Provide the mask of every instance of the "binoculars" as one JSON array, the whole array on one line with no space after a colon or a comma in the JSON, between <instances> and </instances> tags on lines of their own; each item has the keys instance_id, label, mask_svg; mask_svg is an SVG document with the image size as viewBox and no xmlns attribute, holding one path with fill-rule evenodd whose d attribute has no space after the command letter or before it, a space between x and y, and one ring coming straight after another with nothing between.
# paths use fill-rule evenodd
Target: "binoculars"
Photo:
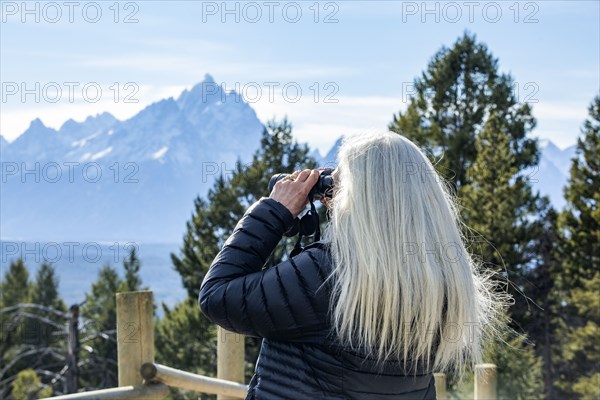
<instances>
[{"instance_id":1,"label":"binoculars","mask_svg":"<svg viewBox=\"0 0 600 400\"><path fill-rule=\"evenodd\" d=\"M333 193L333 177L331 176L333 172L333 168L325 168L320 171L319 179L310 191L308 195L311 205L311 209L301 218L296 217L293 225L284 235L288 237L292 237L298 234L300 235L294 251L292 251L291 256L298 254L302 249L300 242L302 236L314 236L316 241L320 240L319 218L313 203L313 200L325 197L332 197ZM272 176L269 182L269 194L273 189L277 181L284 179L291 174L280 173Z\"/></svg>"},{"instance_id":2,"label":"binoculars","mask_svg":"<svg viewBox=\"0 0 600 400\"><path fill-rule=\"evenodd\" d=\"M323 197L332 197L333 185L333 177L331 176L334 170L335 169L330 168L326 168L320 171L320 175L318 180L314 187L311 190L308 195L310 199L319 199ZM269 182L268 188L270 193L273 189L274 185L279 181L289 176L291 174L280 173L272 176Z\"/></svg>"}]
</instances>

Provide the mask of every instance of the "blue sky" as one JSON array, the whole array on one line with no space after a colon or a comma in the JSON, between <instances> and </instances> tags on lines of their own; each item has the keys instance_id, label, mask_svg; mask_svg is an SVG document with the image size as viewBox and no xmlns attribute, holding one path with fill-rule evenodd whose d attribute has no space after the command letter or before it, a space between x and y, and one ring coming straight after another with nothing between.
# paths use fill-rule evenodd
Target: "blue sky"
<instances>
[{"instance_id":1,"label":"blue sky","mask_svg":"<svg viewBox=\"0 0 600 400\"><path fill-rule=\"evenodd\" d=\"M325 152L341 134L386 128L394 113L405 107L411 81L425 69L429 60L444 45L450 47L465 30L475 33L499 60L500 70L513 75L520 100L531 102L538 123L533 135L553 140L561 148L574 144L591 100L600 90L600 1L414 2L373 1L291 2L286 1L228 2L172 1L102 2L76 1L72 9L63 2L41 2L1 1L0 76L2 87L0 133L10 141L20 135L37 116L47 125L57 128L70 117L81 122L87 116L108 110L120 119L128 118L152 102L177 94L201 81L207 72L228 89L242 88L262 122L287 115L293 125L296 138ZM82 86L102 89L102 95L82 98ZM32 93L21 99L21 88L34 89L39 82L39 102ZM74 99L68 99L69 87L73 87ZM128 93L136 104L123 101ZM56 86L62 90L62 96L56 95Z\"/></svg>"}]
</instances>

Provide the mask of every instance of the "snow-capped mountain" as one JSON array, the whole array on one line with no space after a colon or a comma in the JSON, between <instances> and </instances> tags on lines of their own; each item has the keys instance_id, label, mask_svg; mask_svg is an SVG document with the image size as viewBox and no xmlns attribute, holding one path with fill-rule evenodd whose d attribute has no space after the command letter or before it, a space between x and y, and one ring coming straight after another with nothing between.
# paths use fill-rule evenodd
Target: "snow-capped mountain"
<instances>
[{"instance_id":1,"label":"snow-capped mountain","mask_svg":"<svg viewBox=\"0 0 600 400\"><path fill-rule=\"evenodd\" d=\"M243 162L250 162L252 153L258 148L263 126L250 106L233 93L224 93L208 74L202 82L185 91L176 99L170 98L151 104L130 119L121 122L108 113L91 116L81 123L69 119L57 130L47 127L38 119L32 121L28 129L12 143L2 142L2 200L0 207L3 239L34 240L70 240L179 242L185 230L185 223L192 213L194 196L205 195L217 175L231 173L238 158Z\"/></svg>"}]
</instances>

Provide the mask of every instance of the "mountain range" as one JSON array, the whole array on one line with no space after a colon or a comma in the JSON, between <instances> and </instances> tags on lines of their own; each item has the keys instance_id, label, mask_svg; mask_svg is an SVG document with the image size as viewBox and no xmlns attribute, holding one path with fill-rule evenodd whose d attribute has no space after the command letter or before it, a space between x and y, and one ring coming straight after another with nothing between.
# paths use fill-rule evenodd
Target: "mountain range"
<instances>
[{"instance_id":1,"label":"mountain range","mask_svg":"<svg viewBox=\"0 0 600 400\"><path fill-rule=\"evenodd\" d=\"M0 207L2 218L2 239L24 240L133 241L171 243L180 241L193 208L193 200L198 195L205 195L217 175L234 169L236 160L250 162L253 151L258 148L263 127L254 110L237 95L221 91L209 74L202 82L181 93L177 99L171 97L152 104L129 119L121 121L108 113L91 116L81 123L69 119L57 130L47 127L38 119L33 120L28 129L11 143L2 142L0 157L2 161L2 200Z\"/></svg>"},{"instance_id":2,"label":"mountain range","mask_svg":"<svg viewBox=\"0 0 600 400\"><path fill-rule=\"evenodd\" d=\"M2 162L2 193L0 207L2 222L0 238L4 240L45 241L126 241L164 243L180 242L193 209L193 199L198 195L205 195L218 175L233 170L237 159L248 163L259 144L263 125L252 108L235 93L223 92L210 75L206 75L203 81L183 92L176 99L172 97L153 103L129 119L121 121L107 112L88 117L82 123L69 119L57 130L47 127L38 119L33 120L27 130L10 144L0 136L0 158ZM541 143L541 161L537 168L526 171L535 189L549 195L555 207L560 208L565 204L562 193L576 146L562 150L547 139ZM341 136L324 157L315 149L311 154L321 166L334 166L337 149L341 143Z\"/></svg>"}]
</instances>

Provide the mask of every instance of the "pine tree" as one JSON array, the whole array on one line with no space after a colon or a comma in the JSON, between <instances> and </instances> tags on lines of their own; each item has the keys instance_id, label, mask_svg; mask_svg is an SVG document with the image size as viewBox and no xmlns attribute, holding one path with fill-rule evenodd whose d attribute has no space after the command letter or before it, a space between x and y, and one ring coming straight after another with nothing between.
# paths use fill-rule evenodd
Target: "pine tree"
<instances>
[{"instance_id":1,"label":"pine tree","mask_svg":"<svg viewBox=\"0 0 600 400\"><path fill-rule=\"evenodd\" d=\"M80 313L85 322L85 339L91 339L88 344L93 349L92 353L83 353L82 358L84 367L81 372L81 378L82 386L89 389L114 387L118 384L117 361L116 325L116 300L115 296L122 284L117 272L111 265L105 265L99 272L96 282L92 284L91 292L86 295L86 299Z\"/></svg>"},{"instance_id":2,"label":"pine tree","mask_svg":"<svg viewBox=\"0 0 600 400\"><path fill-rule=\"evenodd\" d=\"M198 310L198 302L190 297L178 304L172 310L163 304L164 316L157 323L155 331L155 340L157 352L156 357L157 362L171 367L206 376L216 376L217 355L216 332L216 325L210 324ZM187 392L171 389L171 395L172 399L198 399L198 393ZM206 394L199 395L202 400L216 398Z\"/></svg>"},{"instance_id":3,"label":"pine tree","mask_svg":"<svg viewBox=\"0 0 600 400\"><path fill-rule=\"evenodd\" d=\"M524 309L523 319L528 321L527 330L532 340L536 345L536 353L542 360L542 371L544 386L544 397L548 399L558 398L555 388L557 363L559 363L560 332L562 324L560 319L561 297L558 284L560 276L563 272L560 257L557 251L557 245L559 238L557 224L558 214L551 206L548 198L544 196L539 199L537 220L533 225L533 231L532 236L536 255L528 272L529 290L524 291L526 295L537 303L538 305Z\"/></svg>"},{"instance_id":4,"label":"pine tree","mask_svg":"<svg viewBox=\"0 0 600 400\"><path fill-rule=\"evenodd\" d=\"M32 294L32 303L48 306L65 313L67 309L64 302L60 297L58 291L59 282L55 272L55 268L51 265L43 262L37 272Z\"/></svg>"},{"instance_id":5,"label":"pine tree","mask_svg":"<svg viewBox=\"0 0 600 400\"><path fill-rule=\"evenodd\" d=\"M31 288L29 280L29 274L22 259L18 259L10 263L9 268L6 272L0 285L0 294L1 292L0 304L2 308L9 307L21 303L29 303L31 299Z\"/></svg>"},{"instance_id":6,"label":"pine tree","mask_svg":"<svg viewBox=\"0 0 600 400\"><path fill-rule=\"evenodd\" d=\"M53 378L59 377L65 351L63 330L65 326L66 308L58 293L58 283L54 269L50 264L44 263L38 269L34 283L30 285L27 271L22 260L13 262L2 283L2 293L6 296L3 302L7 307L2 309L1 319L5 322L2 341L2 365L0 377L0 397L5 397L11 389L10 381L18 382L17 387L20 391L28 378L34 379L27 374L23 375L22 371L27 367L39 383L36 372L43 372L42 378L45 383L50 383ZM12 397L18 397L23 393L12 393ZM49 391L44 389L44 393Z\"/></svg>"},{"instance_id":7,"label":"pine tree","mask_svg":"<svg viewBox=\"0 0 600 400\"><path fill-rule=\"evenodd\" d=\"M444 47L435 55L422 76L414 81L415 94L410 96L407 110L394 115L388 129L402 134L435 156L441 158L435 165L439 172L456 186L457 190L469 181L465 171L474 161L477 154L476 147L476 137L481 131L485 121L492 111L506 125L510 143L510 148L513 153L512 166L518 170L538 164L538 151L536 141L527 137L527 133L536 126L528 104L519 104L513 89L514 83L511 75L498 73L498 60L494 58L485 44L476 42L476 36L465 33L450 49Z\"/></svg>"},{"instance_id":8,"label":"pine tree","mask_svg":"<svg viewBox=\"0 0 600 400\"><path fill-rule=\"evenodd\" d=\"M473 252L482 259L488 267L494 269L509 281L510 287L509 293L515 297L515 309L527 306L523 297L518 295L527 287L526 277L528 263L533 259L532 234L534 226L528 219L535 215L538 196L533 194L526 177L520 176L514 162L514 156L510 149L510 141L506 127L501 119L492 113L476 142L477 159L467 172L471 181L470 185L463 185L459 193L463 217L467 225L478 234L472 241Z\"/></svg>"},{"instance_id":9,"label":"pine tree","mask_svg":"<svg viewBox=\"0 0 600 400\"><path fill-rule=\"evenodd\" d=\"M67 348L65 332L67 309L58 291L59 283L53 266L47 263L42 263L36 274L36 278L33 286L31 302L37 307L27 311L33 316L27 320L31 326L30 331L37 331L34 344L38 351L30 357L29 366L33 368L44 370L46 374L42 378L43 382L48 383L54 378L58 376L64 365L63 358ZM56 374L52 377L49 373Z\"/></svg>"},{"instance_id":10,"label":"pine tree","mask_svg":"<svg viewBox=\"0 0 600 400\"><path fill-rule=\"evenodd\" d=\"M200 285L214 257L219 251L218 240L214 231L215 227L211 222L207 202L198 196L194 201L194 213L191 218L186 224L187 228L180 256L171 253L173 265L181 277L183 285L188 294L187 298L172 309L163 304L164 317L157 323L155 338L157 352L156 356L157 362L183 370L196 372L209 376L216 376L216 328L199 310L197 301L199 294ZM196 397L179 390L171 390L171 396L175 399L191 399ZM218 192L224 192L226 188L224 178L220 177L215 184ZM203 395L202 398L211 398Z\"/></svg>"},{"instance_id":11,"label":"pine tree","mask_svg":"<svg viewBox=\"0 0 600 400\"><path fill-rule=\"evenodd\" d=\"M536 225L529 220L535 215L537 196L532 195L531 190L524 177L518 176L518 172L510 146L510 138L503 120L492 112L475 144L477 157L466 173L470 183L462 186L459 193L463 216L467 226L473 230L475 236L469 238L469 244L473 253L482 261L484 266L493 270L509 283L508 292L515 301L515 305L508 310L507 321L520 332L531 322L525 319L523 312L531 306L523 292L529 290L528 279L528 267L532 259L531 237ZM491 343L487 349L488 362L497 364L499 376L499 392L503 398L526 399L541 392L541 364L526 334L513 334L517 331L510 329L498 343Z\"/></svg>"},{"instance_id":12,"label":"pine tree","mask_svg":"<svg viewBox=\"0 0 600 400\"><path fill-rule=\"evenodd\" d=\"M86 298L80 313L83 325L81 341L86 343L87 347L91 352L81 354L81 363L84 367L81 371L81 385L89 390L96 388L107 388L117 386L118 375L117 366L116 309L116 294L120 292L144 290L142 280L139 273L141 268L141 264L136 251L133 247L123 261L124 279L120 278L117 270L108 264L100 269L96 282L92 283L91 291L86 294Z\"/></svg>"},{"instance_id":13,"label":"pine tree","mask_svg":"<svg viewBox=\"0 0 600 400\"><path fill-rule=\"evenodd\" d=\"M11 262L0 283L0 311L1 336L0 345L0 365L5 366L20 353L20 349L24 344L30 334L26 328L28 328L25 319L21 318L20 311L16 306L20 304L30 303L31 299L31 284L29 280L29 274L22 259L18 259ZM7 376L12 376L13 372L18 371L20 363L10 370L0 375L0 381ZM4 384L1 389L9 389Z\"/></svg>"},{"instance_id":14,"label":"pine tree","mask_svg":"<svg viewBox=\"0 0 600 400\"><path fill-rule=\"evenodd\" d=\"M125 273L125 278L120 287L118 292L137 291L142 290L142 281L139 272L141 267L141 263L137 255L136 247L132 247L132 248L128 254L128 256L123 262L123 266Z\"/></svg>"},{"instance_id":15,"label":"pine tree","mask_svg":"<svg viewBox=\"0 0 600 400\"><path fill-rule=\"evenodd\" d=\"M600 184L600 95L594 99L589 108L589 118L585 121L582 131L583 135L578 139L576 156L572 161L569 183L564 192L568 205L558 218L561 237L559 251L563 266L563 272L560 277L560 290L564 298L561 311L563 325L560 333L562 362L558 367L558 376L557 390L564 398L600 398L600 348L598 343L600 320L600 269L600 210L598 206L600 195L598 188Z\"/></svg>"},{"instance_id":16,"label":"pine tree","mask_svg":"<svg viewBox=\"0 0 600 400\"><path fill-rule=\"evenodd\" d=\"M575 308L577 320L575 326L569 326L565 340L562 355L568 368L562 369L568 373L563 375L559 385L564 395L574 398L595 399L600 398L600 346L599 342L600 334L600 272L596 272L592 278L583 280L582 287L572 290L568 298L569 304Z\"/></svg>"},{"instance_id":17,"label":"pine tree","mask_svg":"<svg viewBox=\"0 0 600 400\"><path fill-rule=\"evenodd\" d=\"M52 394L52 388L42 384L38 375L33 369L25 369L18 374L16 379L12 383L12 398L15 400L25 400L40 399L50 397Z\"/></svg>"},{"instance_id":18,"label":"pine tree","mask_svg":"<svg viewBox=\"0 0 600 400\"><path fill-rule=\"evenodd\" d=\"M572 161L569 183L564 192L567 203L566 210L560 215L559 224L565 236L562 252L565 269L565 284L569 287L580 287L583 279L590 280L598 270L600 263L600 212L598 208L600 180L600 95L594 99L589 109L589 118L585 121L583 129L583 137L578 138L576 156Z\"/></svg>"},{"instance_id":19,"label":"pine tree","mask_svg":"<svg viewBox=\"0 0 600 400\"><path fill-rule=\"evenodd\" d=\"M181 250L181 257L171 253L171 259L175 269L181 277L183 286L186 290L189 298L198 299L200 285L214 257L217 253L219 249L218 244L218 240L214 231L214 227L209 218L209 213L207 202L199 196L194 201L194 212L190 220L186 224L187 229ZM222 192L225 186L223 178L219 178L216 184Z\"/></svg>"}]
</instances>

